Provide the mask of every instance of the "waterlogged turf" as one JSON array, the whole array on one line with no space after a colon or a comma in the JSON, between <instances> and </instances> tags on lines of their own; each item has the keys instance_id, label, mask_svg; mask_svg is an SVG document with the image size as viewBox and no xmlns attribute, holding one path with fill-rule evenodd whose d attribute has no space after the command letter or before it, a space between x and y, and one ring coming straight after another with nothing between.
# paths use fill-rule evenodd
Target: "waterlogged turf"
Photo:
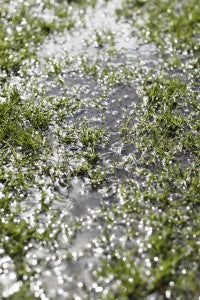
<instances>
[{"instance_id":1,"label":"waterlogged turf","mask_svg":"<svg viewBox=\"0 0 200 300\"><path fill-rule=\"evenodd\" d=\"M200 183L200 133L199 76L200 50L199 46L200 28L200 2L196 0L181 1L175 0L159 0L153 1L135 0L57 1L41 0L14 1L0 0L0 7L0 299L21 300L87 299L126 300L199 299L200 283L200 221L199 217Z\"/></svg>"}]
</instances>

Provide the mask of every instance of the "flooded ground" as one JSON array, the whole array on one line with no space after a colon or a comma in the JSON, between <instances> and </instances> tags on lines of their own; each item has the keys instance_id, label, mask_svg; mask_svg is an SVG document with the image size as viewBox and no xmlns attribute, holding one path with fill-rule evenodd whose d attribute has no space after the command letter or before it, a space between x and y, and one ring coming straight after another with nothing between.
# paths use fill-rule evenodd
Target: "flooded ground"
<instances>
[{"instance_id":1,"label":"flooded ground","mask_svg":"<svg viewBox=\"0 0 200 300\"><path fill-rule=\"evenodd\" d=\"M0 299L62 299L159 299L199 299L199 247L200 239L199 206L200 187L199 182L199 64L199 4L197 0L183 1L121 1L44 1L3 1L0 11L2 32L0 36L0 68L0 147Z\"/></svg>"}]
</instances>

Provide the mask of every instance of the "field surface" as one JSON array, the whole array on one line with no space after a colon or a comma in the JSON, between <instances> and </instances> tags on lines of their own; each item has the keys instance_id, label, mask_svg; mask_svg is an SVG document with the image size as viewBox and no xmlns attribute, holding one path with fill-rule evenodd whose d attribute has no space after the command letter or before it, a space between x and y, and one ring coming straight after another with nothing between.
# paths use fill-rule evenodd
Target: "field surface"
<instances>
[{"instance_id":1,"label":"field surface","mask_svg":"<svg viewBox=\"0 0 200 300\"><path fill-rule=\"evenodd\" d=\"M167 300L200 300L200 100L200 0L194 0L35 0L0 0L0 300L85 300Z\"/></svg>"}]
</instances>

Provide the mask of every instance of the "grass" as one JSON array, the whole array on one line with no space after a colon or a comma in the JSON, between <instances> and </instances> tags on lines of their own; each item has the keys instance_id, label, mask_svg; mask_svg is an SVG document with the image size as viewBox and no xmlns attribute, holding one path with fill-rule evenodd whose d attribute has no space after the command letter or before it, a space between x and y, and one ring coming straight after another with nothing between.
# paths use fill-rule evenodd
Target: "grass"
<instances>
[{"instance_id":1,"label":"grass","mask_svg":"<svg viewBox=\"0 0 200 300\"><path fill-rule=\"evenodd\" d=\"M124 16L129 19L135 21L135 18L142 17L142 15L147 16L143 20L142 24L138 26L139 32L143 32L146 39L157 44L157 45L165 48L172 47L172 49L184 51L192 51L196 52L199 51L198 44L199 21L199 16L198 12L199 8L199 2L195 0L180 3L175 0L167 1L157 0L159 1L128 1L123 1L123 10L116 10L117 16Z\"/></svg>"},{"instance_id":2,"label":"grass","mask_svg":"<svg viewBox=\"0 0 200 300\"><path fill-rule=\"evenodd\" d=\"M187 87L185 83L176 79L166 79L156 78L152 86L146 88L146 95L148 98L148 108L141 123L143 128L141 130L142 134L141 138L144 139L144 144L150 149L154 149L160 157L166 153L172 155L174 148L174 153L177 153L177 147L183 151L190 151L196 154L198 158L199 152L199 135L196 128L198 122L196 117L192 118L186 116L183 107L184 100L186 102L192 113L196 113L198 119L199 111L198 102L196 93L192 92L187 92ZM145 136L146 134L147 140L145 140Z\"/></svg>"},{"instance_id":3,"label":"grass","mask_svg":"<svg viewBox=\"0 0 200 300\"><path fill-rule=\"evenodd\" d=\"M48 0L45 0L40 7L39 13L35 13L38 7L37 2L27 2L26 5L22 3L15 8L14 13L10 13L9 2L5 1L2 6L0 12L1 18L0 25L1 29L0 38L0 69L8 73L13 72L18 72L20 67L26 59L29 59L36 56L36 52L38 47L47 36L54 32L61 32L66 29L69 30L74 27L75 23L67 9L67 4L65 11L63 8L63 1L56 2L52 2ZM82 0L76 4L84 5L86 1ZM53 17L45 18L45 14L53 15ZM77 1L68 1L73 5ZM93 6L95 5L95 1L93 1Z\"/></svg>"},{"instance_id":4,"label":"grass","mask_svg":"<svg viewBox=\"0 0 200 300\"><path fill-rule=\"evenodd\" d=\"M17 72L19 68L25 59L32 57L35 53L37 49L37 45L42 42L47 35L54 31L62 30L65 28L69 28L73 26L73 22L71 21L66 24L62 23L62 16L59 15L59 11L61 11L60 6L57 7L56 10L59 16L55 19L49 22L41 17L34 16L34 14L31 15L31 10L34 10L34 5L29 4L29 9L24 5L19 6L15 14L9 14L9 9L5 3L1 9L1 16L2 14L1 24L0 49L1 57L0 64L0 68L8 73L13 72ZM46 0L46 5L48 2ZM49 6L49 11L51 8Z\"/></svg>"},{"instance_id":5,"label":"grass","mask_svg":"<svg viewBox=\"0 0 200 300\"><path fill-rule=\"evenodd\" d=\"M0 265L0 289L3 299L43 299L55 299L63 295L65 287L70 294L62 297L73 299L79 296L85 299L199 299L199 241L200 235L199 212L200 179L199 158L200 154L199 117L199 47L198 43L199 25L199 1L193 0L184 2L159 0L154 1L124 0L121 8L115 10L119 23L122 19L132 25L132 32L144 44L154 44L159 60L148 65L134 60L134 65L116 50L115 33L110 30L94 30L93 41L98 53L96 57L85 53L72 57L68 54L60 59L52 56L42 59L38 51L43 42L59 34L76 31L78 14L83 17L89 5L91 10L95 8L96 1L44 1L39 5L34 1L16 3L16 8L11 10L9 1L4 1L0 9L0 131L0 258L9 257L14 267L12 271L16 276L15 283L19 284L18 291L6 294L2 274L10 276L9 266L5 264ZM87 282L82 273L82 264L90 274L91 284ZM87 233L97 229L100 233L87 240ZM48 273L52 277L56 288L48 287ZM115 103L123 103L116 108L119 115L115 120ZM94 201L99 202L99 209L93 208ZM84 215L82 205L89 208ZM91 36L86 47L90 47ZM75 285L71 291L72 279ZM45 14L53 17L45 18Z\"/></svg>"},{"instance_id":6,"label":"grass","mask_svg":"<svg viewBox=\"0 0 200 300\"><path fill-rule=\"evenodd\" d=\"M34 152L38 150L42 147L42 136L49 123L51 113L42 108L42 105L37 106L30 102L27 104L22 102L19 92L16 88L11 89L6 87L2 92L1 96L2 102L0 105L0 136L1 144L4 149L10 147L14 154L15 152L14 147L21 149L25 153L30 152Z\"/></svg>"},{"instance_id":7,"label":"grass","mask_svg":"<svg viewBox=\"0 0 200 300\"><path fill-rule=\"evenodd\" d=\"M173 166L164 170L155 170L145 189L136 188L135 183L130 181L126 184L121 192L124 202L122 206L116 208L113 218L112 227L117 223L124 224L123 231L126 237L127 244L132 242L136 245L126 252L123 248L115 245L109 252L110 256L104 262L101 268L98 272L99 284L108 290L106 284L109 277L109 284L113 287L104 298L113 299L143 299L150 295L154 295L163 299L167 298L166 295L170 294L172 298L180 297L185 298L191 297L197 300L198 294L198 277L194 275L198 273L198 262L199 250L195 240L199 234L198 210L196 206L196 202L199 192L195 182L199 181L199 171L189 168L185 170L180 168ZM191 172L193 174L190 180L187 184L188 188L183 189L183 183ZM137 227L137 223L141 222L143 219L143 231ZM111 235L108 233L108 244L111 245ZM190 192L195 186L196 195ZM174 195L179 195L179 201L174 199ZM131 230L127 230L126 224L129 224ZM141 260L141 252L145 259ZM133 241L138 240L137 245ZM150 229L151 234L147 234ZM144 213L144 204L145 206L145 216ZM166 181L170 179L170 183ZM143 232L144 236L141 238Z\"/></svg>"}]
</instances>

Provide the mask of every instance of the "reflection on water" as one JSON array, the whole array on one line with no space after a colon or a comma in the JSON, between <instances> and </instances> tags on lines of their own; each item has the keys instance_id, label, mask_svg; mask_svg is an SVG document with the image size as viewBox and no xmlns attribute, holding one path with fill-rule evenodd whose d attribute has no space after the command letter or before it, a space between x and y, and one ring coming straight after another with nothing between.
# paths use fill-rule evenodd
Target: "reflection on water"
<instances>
[{"instance_id":1,"label":"reflection on water","mask_svg":"<svg viewBox=\"0 0 200 300\"><path fill-rule=\"evenodd\" d=\"M8 297L19 290L21 286L22 283L19 281L17 281L17 277L15 271L15 266L11 258L5 254L3 249L0 249L0 290L1 296L6 298Z\"/></svg>"}]
</instances>

